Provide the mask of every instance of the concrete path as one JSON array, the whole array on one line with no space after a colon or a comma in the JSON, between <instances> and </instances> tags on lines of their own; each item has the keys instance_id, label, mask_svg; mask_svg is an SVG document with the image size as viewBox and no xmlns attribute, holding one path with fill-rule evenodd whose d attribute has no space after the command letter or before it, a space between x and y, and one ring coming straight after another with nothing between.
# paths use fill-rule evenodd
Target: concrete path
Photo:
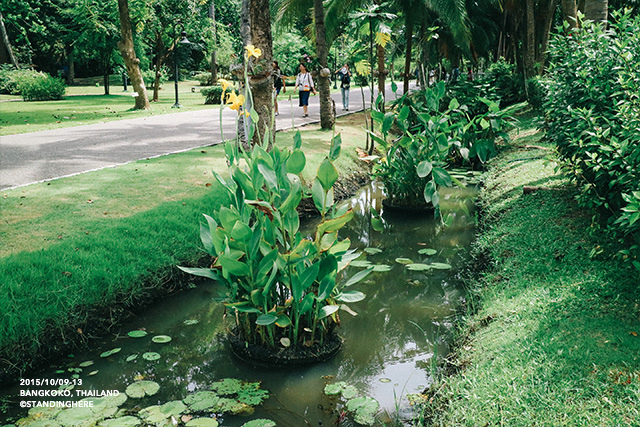
<instances>
[{"instance_id":1,"label":"concrete path","mask_svg":"<svg viewBox=\"0 0 640 427\"><path fill-rule=\"evenodd\" d=\"M199 111L153 116L53 130L6 136L0 137L0 190L89 171L146 158L154 157L220 143L222 139L220 129L219 110L212 109ZM276 117L277 130L292 128L291 113L293 109L294 127L319 122L319 96L310 96L309 117L302 118L302 108L298 106L297 94L292 93L293 108L288 101L279 101L280 116ZM332 95L336 103L336 109L339 116L364 109L361 91L359 87L350 91L350 112L343 112L340 94ZM235 111L225 108L223 112L222 124L225 137L229 139L235 137ZM370 99L369 90L365 88L365 102L368 109ZM386 98L390 100L395 98L388 84Z\"/></svg>"}]
</instances>

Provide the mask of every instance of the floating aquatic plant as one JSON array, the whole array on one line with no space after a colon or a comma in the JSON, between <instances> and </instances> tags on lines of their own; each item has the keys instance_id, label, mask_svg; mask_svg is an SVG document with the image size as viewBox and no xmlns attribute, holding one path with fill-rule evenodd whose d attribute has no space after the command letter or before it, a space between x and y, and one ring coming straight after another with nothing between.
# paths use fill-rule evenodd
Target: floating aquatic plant
<instances>
[{"instance_id":1,"label":"floating aquatic plant","mask_svg":"<svg viewBox=\"0 0 640 427\"><path fill-rule=\"evenodd\" d=\"M147 332L142 330L135 330L128 332L128 334L127 335L132 338L141 338L147 336Z\"/></svg>"},{"instance_id":2,"label":"floating aquatic plant","mask_svg":"<svg viewBox=\"0 0 640 427\"><path fill-rule=\"evenodd\" d=\"M146 396L150 396L155 394L159 391L160 387L158 383L151 381L141 380L143 381L137 381L131 384L126 388L125 392L129 397L136 398L142 398Z\"/></svg>"}]
</instances>

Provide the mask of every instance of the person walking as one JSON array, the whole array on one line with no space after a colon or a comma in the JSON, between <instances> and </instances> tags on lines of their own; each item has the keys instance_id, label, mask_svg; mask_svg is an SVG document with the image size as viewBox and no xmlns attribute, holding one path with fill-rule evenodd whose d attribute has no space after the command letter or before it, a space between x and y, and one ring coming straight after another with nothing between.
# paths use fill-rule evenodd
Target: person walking
<instances>
[{"instance_id":1,"label":"person walking","mask_svg":"<svg viewBox=\"0 0 640 427\"><path fill-rule=\"evenodd\" d=\"M274 104L275 116L279 115L277 98L281 90L286 94L286 85L284 77L277 61L273 61L273 70L272 77L273 75L274 97Z\"/></svg>"},{"instance_id":2,"label":"person walking","mask_svg":"<svg viewBox=\"0 0 640 427\"><path fill-rule=\"evenodd\" d=\"M299 106L303 107L303 117L308 117L308 109L309 99L310 93L316 94L314 83L311 75L304 64L300 64L299 69L300 71L296 78L296 82L295 84L294 91L299 90Z\"/></svg>"},{"instance_id":3,"label":"person walking","mask_svg":"<svg viewBox=\"0 0 640 427\"><path fill-rule=\"evenodd\" d=\"M343 67L334 73L339 75L341 79L341 84L340 89L341 87L342 102L343 106L342 110L349 111L349 92L350 88L351 74L349 69L349 65L345 63Z\"/></svg>"}]
</instances>

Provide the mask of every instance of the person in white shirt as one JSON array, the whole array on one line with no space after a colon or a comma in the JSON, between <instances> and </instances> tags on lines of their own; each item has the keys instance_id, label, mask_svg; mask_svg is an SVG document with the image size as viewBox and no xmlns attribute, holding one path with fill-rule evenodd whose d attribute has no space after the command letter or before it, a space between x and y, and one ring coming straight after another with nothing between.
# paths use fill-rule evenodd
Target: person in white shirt
<instances>
[{"instance_id":1,"label":"person in white shirt","mask_svg":"<svg viewBox=\"0 0 640 427\"><path fill-rule=\"evenodd\" d=\"M299 106L303 107L303 117L308 117L308 106L310 93L316 94L314 83L311 75L304 64L300 64L300 71L296 78L296 81L294 91L298 90L299 94Z\"/></svg>"}]
</instances>

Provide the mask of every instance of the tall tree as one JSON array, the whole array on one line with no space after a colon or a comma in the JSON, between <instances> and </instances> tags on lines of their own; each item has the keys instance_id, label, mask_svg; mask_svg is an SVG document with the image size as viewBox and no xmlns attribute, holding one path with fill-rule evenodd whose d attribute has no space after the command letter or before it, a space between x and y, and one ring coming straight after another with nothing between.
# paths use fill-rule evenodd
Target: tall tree
<instances>
[{"instance_id":1,"label":"tall tree","mask_svg":"<svg viewBox=\"0 0 640 427\"><path fill-rule=\"evenodd\" d=\"M213 41L212 43L210 65L211 67L211 81L213 85L217 80L217 73L216 50L216 24L215 4L215 0L212 0L209 7L209 17L211 20L212 35Z\"/></svg>"},{"instance_id":2,"label":"tall tree","mask_svg":"<svg viewBox=\"0 0 640 427\"><path fill-rule=\"evenodd\" d=\"M13 53L10 41L5 28L3 16L0 10L0 31L2 38L3 44L12 65L18 68L18 63Z\"/></svg>"},{"instance_id":3,"label":"tall tree","mask_svg":"<svg viewBox=\"0 0 640 427\"><path fill-rule=\"evenodd\" d=\"M121 39L118 43L118 47L126 66L127 72L136 93L134 109L149 109L150 107L143 77L139 65L140 60L137 57L134 49L133 34L131 23L128 0L118 0L118 6L120 19Z\"/></svg>"},{"instance_id":4,"label":"tall tree","mask_svg":"<svg viewBox=\"0 0 640 427\"><path fill-rule=\"evenodd\" d=\"M608 18L608 0L585 0L584 10L585 18L597 22L607 22Z\"/></svg>"},{"instance_id":5,"label":"tall tree","mask_svg":"<svg viewBox=\"0 0 640 427\"><path fill-rule=\"evenodd\" d=\"M561 2L563 21L567 22L571 28L575 28L577 24L576 18L577 16L577 9L576 0L561 0Z\"/></svg>"},{"instance_id":6,"label":"tall tree","mask_svg":"<svg viewBox=\"0 0 640 427\"><path fill-rule=\"evenodd\" d=\"M270 150L274 141L275 129L273 118L273 81L272 77L273 67L271 21L269 10L269 0L251 0L249 6L250 34L252 44L261 50L261 54L258 58L254 58L249 80L253 96L253 107L258 114L259 118L252 143L254 145L261 142ZM268 139L265 142L265 133L269 128Z\"/></svg>"},{"instance_id":7,"label":"tall tree","mask_svg":"<svg viewBox=\"0 0 640 427\"><path fill-rule=\"evenodd\" d=\"M317 85L319 90L320 100L320 107L321 129L332 129L335 123L335 109L330 94L330 77L331 73L327 67L328 50L327 46L325 26L325 16L323 0L314 0L314 15L316 38L316 52L321 69L319 70L317 78Z\"/></svg>"}]
</instances>

